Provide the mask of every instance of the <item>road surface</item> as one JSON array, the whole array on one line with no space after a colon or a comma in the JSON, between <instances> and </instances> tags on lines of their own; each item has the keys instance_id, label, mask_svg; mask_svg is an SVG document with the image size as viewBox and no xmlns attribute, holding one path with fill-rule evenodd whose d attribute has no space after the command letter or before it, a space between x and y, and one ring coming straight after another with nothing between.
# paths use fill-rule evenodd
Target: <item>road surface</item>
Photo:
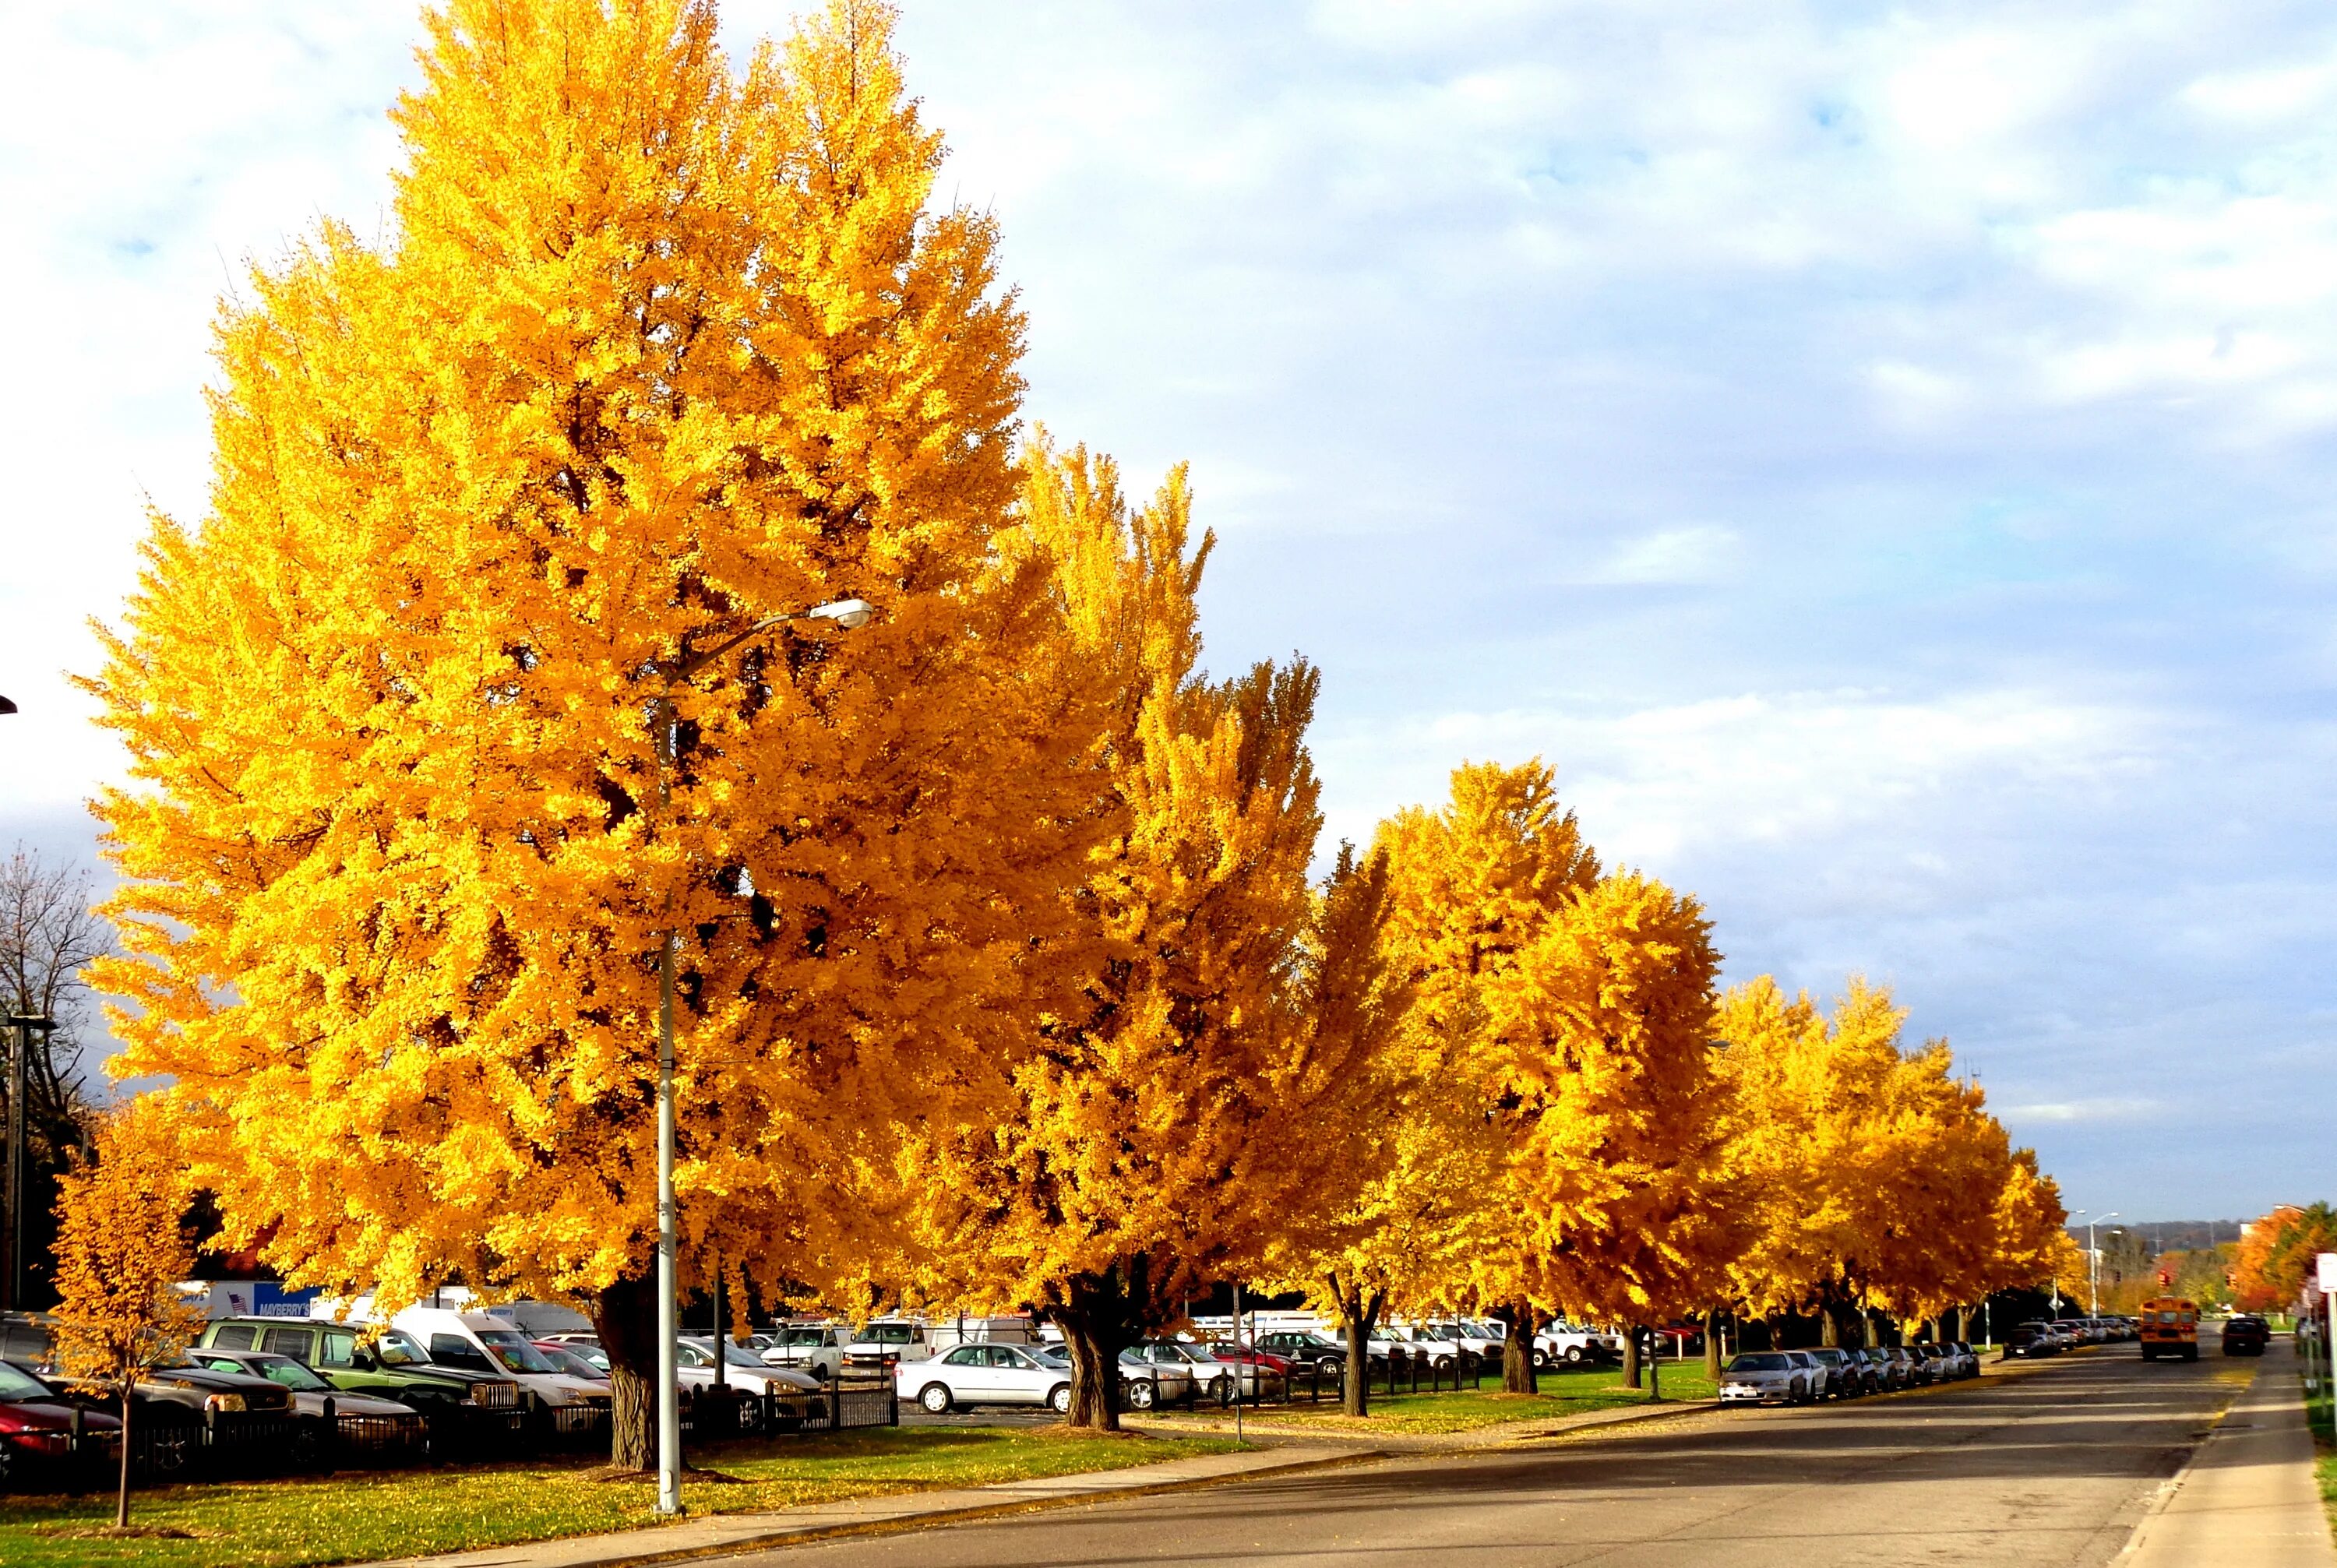
<instances>
[{"instance_id":1,"label":"road surface","mask_svg":"<svg viewBox=\"0 0 2337 1568\"><path fill-rule=\"evenodd\" d=\"M1833 1568L1833 1564L2074 1565L2107 1563L2121 1550L2160 1483L2174 1474L2254 1364L2210 1355L2197 1363L2142 1363L2131 1345L2053 1362L2029 1377L1802 1410L1739 1410L1689 1416L1593 1441L1557 1439L1488 1452L1384 1461L1262 1482L773 1550L734 1560L775 1568L1134 1568L1140 1564L1271 1564L1273 1568L1365 1563L1374 1568L1501 1568L1510 1564L1598 1564L1601 1568ZM2266 1376L2292 1376L2284 1345L2275 1347Z\"/></svg>"}]
</instances>

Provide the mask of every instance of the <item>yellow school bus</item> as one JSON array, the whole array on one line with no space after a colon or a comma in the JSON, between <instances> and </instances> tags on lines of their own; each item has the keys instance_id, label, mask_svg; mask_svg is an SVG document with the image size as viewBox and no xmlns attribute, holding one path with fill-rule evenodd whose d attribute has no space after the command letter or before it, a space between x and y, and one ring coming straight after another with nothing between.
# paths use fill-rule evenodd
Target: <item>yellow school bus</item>
<instances>
[{"instance_id":1,"label":"yellow school bus","mask_svg":"<svg viewBox=\"0 0 2337 1568\"><path fill-rule=\"evenodd\" d=\"M2198 1308L2193 1300L2174 1298L2156 1298L2143 1302L2137 1317L2142 1359L2150 1360L2166 1355L2195 1362L2198 1357Z\"/></svg>"}]
</instances>

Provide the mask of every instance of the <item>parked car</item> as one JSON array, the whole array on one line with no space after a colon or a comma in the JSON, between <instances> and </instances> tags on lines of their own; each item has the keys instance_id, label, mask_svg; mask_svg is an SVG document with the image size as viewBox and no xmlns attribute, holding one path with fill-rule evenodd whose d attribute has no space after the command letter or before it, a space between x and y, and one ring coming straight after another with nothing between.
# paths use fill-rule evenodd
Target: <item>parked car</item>
<instances>
[{"instance_id":1,"label":"parked car","mask_svg":"<svg viewBox=\"0 0 2337 1568\"><path fill-rule=\"evenodd\" d=\"M758 1349L759 1357L767 1364L789 1367L826 1378L839 1377L846 1363L851 1338L849 1330L837 1326L820 1324L783 1324L771 1331Z\"/></svg>"},{"instance_id":2,"label":"parked car","mask_svg":"<svg viewBox=\"0 0 2337 1568\"><path fill-rule=\"evenodd\" d=\"M2058 1355L2062 1348L2059 1338L2049 1324L2039 1321L2019 1323L2007 1334L2001 1358L2041 1358Z\"/></svg>"},{"instance_id":3,"label":"parked car","mask_svg":"<svg viewBox=\"0 0 2337 1568\"><path fill-rule=\"evenodd\" d=\"M119 1463L121 1436L119 1418L107 1413L77 1406L43 1378L0 1361L0 1487L13 1488L57 1477L77 1479Z\"/></svg>"},{"instance_id":4,"label":"parked car","mask_svg":"<svg viewBox=\"0 0 2337 1568\"><path fill-rule=\"evenodd\" d=\"M875 1319L861 1327L846 1344L846 1363L860 1367L878 1367L902 1361L925 1359L931 1352L924 1338L924 1326L910 1319Z\"/></svg>"},{"instance_id":5,"label":"parked car","mask_svg":"<svg viewBox=\"0 0 2337 1568\"><path fill-rule=\"evenodd\" d=\"M1847 1373L1856 1374L1862 1394L1872 1395L1886 1391L1892 1387L1889 1367L1874 1351L1863 1348L1844 1351L1849 1363Z\"/></svg>"},{"instance_id":6,"label":"parked car","mask_svg":"<svg viewBox=\"0 0 2337 1568\"><path fill-rule=\"evenodd\" d=\"M605 1355L597 1346L584 1346L552 1340L539 1339L531 1342L559 1370L570 1376L591 1381L607 1383L610 1379L609 1363Z\"/></svg>"},{"instance_id":7,"label":"parked car","mask_svg":"<svg viewBox=\"0 0 2337 1568\"><path fill-rule=\"evenodd\" d=\"M1801 1404L1810 1396L1807 1372L1794 1362L1792 1352L1743 1352L1732 1358L1721 1375L1720 1397L1723 1404Z\"/></svg>"},{"instance_id":8,"label":"parked car","mask_svg":"<svg viewBox=\"0 0 2337 1568\"><path fill-rule=\"evenodd\" d=\"M1207 1349L1220 1360L1252 1368L1256 1373L1287 1377L1296 1364L1279 1354L1227 1339L1213 1339L1206 1342Z\"/></svg>"},{"instance_id":9,"label":"parked car","mask_svg":"<svg viewBox=\"0 0 2337 1568\"><path fill-rule=\"evenodd\" d=\"M522 1406L533 1410L581 1406L610 1407L611 1391L605 1383L575 1377L561 1372L538 1351L523 1332L484 1313L460 1312L447 1308L416 1307L396 1314L392 1324L423 1344L432 1364L509 1377L520 1386Z\"/></svg>"},{"instance_id":10,"label":"parked car","mask_svg":"<svg viewBox=\"0 0 2337 1568\"><path fill-rule=\"evenodd\" d=\"M1463 1319L1448 1319L1431 1324L1444 1338L1482 1361L1497 1363L1502 1356L1506 1343L1506 1328L1501 1322Z\"/></svg>"},{"instance_id":11,"label":"parked car","mask_svg":"<svg viewBox=\"0 0 2337 1568\"><path fill-rule=\"evenodd\" d=\"M368 1344L361 1326L308 1319L223 1318L206 1324L199 1347L230 1350L258 1349L299 1361L338 1389L390 1399L424 1410L464 1405L491 1409L511 1409L520 1403L519 1385L503 1373L433 1365L420 1342L400 1329L385 1328Z\"/></svg>"},{"instance_id":12,"label":"parked car","mask_svg":"<svg viewBox=\"0 0 2337 1568\"><path fill-rule=\"evenodd\" d=\"M1532 1359L1537 1367L1562 1365L1571 1366L1620 1359L1622 1351L1620 1337L1607 1331L1579 1326L1561 1320L1546 1327L1534 1337Z\"/></svg>"},{"instance_id":13,"label":"parked car","mask_svg":"<svg viewBox=\"0 0 2337 1568\"><path fill-rule=\"evenodd\" d=\"M1782 1351L1804 1376L1807 1396L1811 1402L1820 1402L1838 1393L1838 1382L1833 1367L1817 1358L1811 1351L1799 1349Z\"/></svg>"},{"instance_id":14,"label":"parked car","mask_svg":"<svg viewBox=\"0 0 2337 1568\"><path fill-rule=\"evenodd\" d=\"M298 1423L294 1436L295 1455L305 1465L326 1453L328 1442L338 1436L323 1430L328 1405L335 1418L375 1416L402 1419L393 1426L385 1422L383 1430L394 1435L398 1444L416 1448L425 1444L426 1431L411 1406L395 1400L339 1389L301 1363L287 1356L261 1351L196 1348L187 1354L194 1365L264 1378L288 1390Z\"/></svg>"},{"instance_id":15,"label":"parked car","mask_svg":"<svg viewBox=\"0 0 2337 1568\"><path fill-rule=\"evenodd\" d=\"M767 1393L791 1401L789 1407L798 1417L802 1413L802 1396L821 1391L822 1381L797 1369L770 1366L744 1348L733 1343L723 1346L722 1383L758 1397ZM709 1337L682 1337L676 1342L677 1377L684 1387L710 1387L716 1382L716 1343Z\"/></svg>"},{"instance_id":16,"label":"parked car","mask_svg":"<svg viewBox=\"0 0 2337 1568\"><path fill-rule=\"evenodd\" d=\"M1869 1392L1863 1367L1853 1351L1836 1348L1820 1348L1807 1352L1811 1357L1826 1367L1828 1376L1827 1392L1834 1397L1856 1397Z\"/></svg>"},{"instance_id":17,"label":"parked car","mask_svg":"<svg viewBox=\"0 0 2337 1568\"><path fill-rule=\"evenodd\" d=\"M1153 1362L1131 1347L1120 1354L1123 1375L1123 1393L1126 1407L1142 1411L1164 1403L1182 1403L1191 1398L1195 1386L1189 1366L1181 1363L1168 1364Z\"/></svg>"},{"instance_id":18,"label":"parked car","mask_svg":"<svg viewBox=\"0 0 2337 1568\"><path fill-rule=\"evenodd\" d=\"M1154 1367L1181 1367L1198 1389L1198 1396L1222 1405L1232 1405L1237 1389L1255 1394L1254 1378L1246 1380L1240 1366L1218 1358L1202 1346L1172 1339L1154 1339L1132 1348L1135 1353Z\"/></svg>"},{"instance_id":19,"label":"parked car","mask_svg":"<svg viewBox=\"0 0 2337 1568\"><path fill-rule=\"evenodd\" d=\"M1942 1342L1942 1348L1952 1366L1952 1375L1958 1381L1977 1377L1980 1371L1980 1358L1977 1352L1967 1343L1961 1341Z\"/></svg>"},{"instance_id":20,"label":"parked car","mask_svg":"<svg viewBox=\"0 0 2337 1568\"><path fill-rule=\"evenodd\" d=\"M933 1415L977 1405L1035 1405L1068 1414L1071 1396L1070 1368L1042 1362L1030 1348L1008 1344L962 1345L927 1360L900 1363L895 1371L895 1391Z\"/></svg>"},{"instance_id":21,"label":"parked car","mask_svg":"<svg viewBox=\"0 0 2337 1568\"><path fill-rule=\"evenodd\" d=\"M2225 1355L2263 1355L2267 1348L2271 1331L2264 1318L2251 1314L2236 1315L2225 1321L2222 1330L2222 1348Z\"/></svg>"},{"instance_id":22,"label":"parked car","mask_svg":"<svg viewBox=\"0 0 2337 1568\"><path fill-rule=\"evenodd\" d=\"M1283 1357L1297 1366L1318 1367L1325 1377L1335 1377L1343 1371L1348 1357L1345 1346L1313 1330L1282 1329L1263 1333L1255 1340L1258 1348Z\"/></svg>"}]
</instances>

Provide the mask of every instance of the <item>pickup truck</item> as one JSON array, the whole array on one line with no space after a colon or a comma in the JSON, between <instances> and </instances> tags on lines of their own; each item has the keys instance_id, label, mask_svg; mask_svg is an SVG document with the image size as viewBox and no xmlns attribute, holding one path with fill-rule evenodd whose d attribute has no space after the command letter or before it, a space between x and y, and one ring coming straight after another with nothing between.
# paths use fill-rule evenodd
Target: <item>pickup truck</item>
<instances>
[{"instance_id":1,"label":"pickup truck","mask_svg":"<svg viewBox=\"0 0 2337 1568\"><path fill-rule=\"evenodd\" d=\"M1532 1363L1539 1368L1560 1365L1572 1366L1620 1359L1622 1348L1619 1338L1613 1334L1575 1325L1561 1320L1547 1326L1533 1338Z\"/></svg>"}]
</instances>

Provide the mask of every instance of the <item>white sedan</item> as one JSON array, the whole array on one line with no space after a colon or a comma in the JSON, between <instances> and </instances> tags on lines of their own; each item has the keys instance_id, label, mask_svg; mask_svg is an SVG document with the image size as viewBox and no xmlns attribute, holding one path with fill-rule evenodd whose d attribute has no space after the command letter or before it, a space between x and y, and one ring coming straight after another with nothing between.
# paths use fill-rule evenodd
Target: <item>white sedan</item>
<instances>
[{"instance_id":1,"label":"white sedan","mask_svg":"<svg viewBox=\"0 0 2337 1568\"><path fill-rule=\"evenodd\" d=\"M1018 1346L1003 1344L962 1345L929 1360L901 1363L896 1371L896 1392L902 1399L914 1399L924 1410L939 1416L957 1407L985 1404L1041 1405L1063 1414L1071 1408L1071 1383L1068 1369L1049 1366Z\"/></svg>"}]
</instances>

